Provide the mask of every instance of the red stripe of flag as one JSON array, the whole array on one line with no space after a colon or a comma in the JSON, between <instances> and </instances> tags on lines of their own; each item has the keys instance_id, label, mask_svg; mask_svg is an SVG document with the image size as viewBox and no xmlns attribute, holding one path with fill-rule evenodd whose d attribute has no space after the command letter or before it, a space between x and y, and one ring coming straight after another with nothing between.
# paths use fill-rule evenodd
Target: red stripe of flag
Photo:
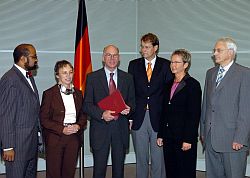
<instances>
[{"instance_id":1,"label":"red stripe of flag","mask_svg":"<svg viewBox=\"0 0 250 178\"><path fill-rule=\"evenodd\" d=\"M85 1L84 0L80 0L79 5L78 12L77 25L76 32L75 49L74 70L74 87L75 87L81 90L84 94L86 82L86 77L88 73L92 72L91 56L90 52L90 48L88 32L87 21L87 16L86 12Z\"/></svg>"}]
</instances>

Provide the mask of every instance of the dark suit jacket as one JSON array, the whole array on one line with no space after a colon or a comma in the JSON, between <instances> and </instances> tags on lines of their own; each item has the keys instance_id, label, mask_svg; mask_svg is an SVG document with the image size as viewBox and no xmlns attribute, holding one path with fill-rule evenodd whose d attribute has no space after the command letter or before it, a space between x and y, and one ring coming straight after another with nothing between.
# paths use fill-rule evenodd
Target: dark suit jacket
<instances>
[{"instance_id":1,"label":"dark suit jacket","mask_svg":"<svg viewBox=\"0 0 250 178\"><path fill-rule=\"evenodd\" d=\"M34 159L37 155L37 147L38 133L39 111L40 107L39 98L38 92L33 77L30 78L34 91L32 89L25 77L17 68L15 65L9 71L2 76L0 83L0 124L0 133L2 145L2 148L14 148L15 154L15 161L26 160Z\"/></svg>"},{"instance_id":2,"label":"dark suit jacket","mask_svg":"<svg viewBox=\"0 0 250 178\"><path fill-rule=\"evenodd\" d=\"M199 140L197 139L198 135L198 128L201 110L201 88L199 82L187 74L182 80L179 84L175 91L171 100L170 99L171 88L173 83L173 80L167 84L164 93L163 108L161 118L160 130L158 134L158 138L171 139L176 141L179 143L187 142L188 143L195 143Z\"/></svg>"},{"instance_id":3,"label":"dark suit jacket","mask_svg":"<svg viewBox=\"0 0 250 178\"><path fill-rule=\"evenodd\" d=\"M104 68L91 73L87 76L87 80L83 107L84 111L91 117L90 122L90 146L95 149L100 148L104 143L105 139L107 136L109 127L107 122L102 119L102 113L105 111L98 107L97 103L101 100L109 95L108 83L107 80ZM126 104L131 107L131 111L132 113L135 107L135 103L134 88L133 79L131 75L121 70L117 69L117 84L117 89L120 90ZM120 135L124 145L124 148L128 148L129 144L129 134L128 121L127 116L120 115L117 121L114 121L119 123L120 131Z\"/></svg>"},{"instance_id":4,"label":"dark suit jacket","mask_svg":"<svg viewBox=\"0 0 250 178\"><path fill-rule=\"evenodd\" d=\"M133 121L132 130L138 130L141 126L144 119L145 113L145 109L148 103L150 110L149 108L150 120L154 131L158 132L159 128L159 122L161 111L161 105L158 103L162 103L163 89L167 82L173 78L170 68L170 62L164 58L156 57L156 60L152 75L150 83L148 82L145 65L145 59L141 58L130 61L128 69L128 72L133 75L135 88L136 102L136 109L134 113L131 118Z\"/></svg>"},{"instance_id":5,"label":"dark suit jacket","mask_svg":"<svg viewBox=\"0 0 250 178\"><path fill-rule=\"evenodd\" d=\"M64 105L58 85L57 84L43 92L40 115L41 123L43 129L43 133L45 140L46 145L56 145L57 143L60 139L63 134L63 130L64 128L63 124L65 113L65 109ZM76 124L80 125L81 130L77 132L77 133L79 137L80 144L82 141L82 135L83 131L86 126L87 122L87 116L82 111L82 107L83 99L81 90L75 89L75 92L73 94L76 110Z\"/></svg>"}]
</instances>

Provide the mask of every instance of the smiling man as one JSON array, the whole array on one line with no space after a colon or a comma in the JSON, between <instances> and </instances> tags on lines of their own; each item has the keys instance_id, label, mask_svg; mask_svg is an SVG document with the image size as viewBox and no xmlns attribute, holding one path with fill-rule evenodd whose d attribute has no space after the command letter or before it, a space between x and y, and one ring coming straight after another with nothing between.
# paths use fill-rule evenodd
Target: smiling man
<instances>
[{"instance_id":1,"label":"smiling man","mask_svg":"<svg viewBox=\"0 0 250 178\"><path fill-rule=\"evenodd\" d=\"M126 151L129 145L129 126L128 115L135 109L135 99L133 79L131 75L117 68L120 61L119 49L113 45L109 45L104 48L102 58L104 67L92 73L87 76L86 91L85 90L83 110L90 116L90 145L92 149L94 161L93 178L105 178L108 156L111 147L112 171L112 178L124 178L124 162ZM111 115L116 111L107 110L103 110L98 106L98 102L112 93L116 89L120 90L121 93L127 108L117 115Z\"/></svg>"},{"instance_id":2,"label":"smiling man","mask_svg":"<svg viewBox=\"0 0 250 178\"><path fill-rule=\"evenodd\" d=\"M162 148L157 146L156 142L157 138L157 134L159 130L160 116L162 109L161 103L162 103L164 85L165 86L167 82L173 78L170 68L170 61L163 58L157 56L159 49L159 39L155 34L149 33L142 36L141 41L141 53L142 57L134 60L130 61L128 70L130 74L132 74L134 79L136 98L136 108L135 113L131 116L132 130L132 135L136 156L136 178L148 178L149 174L149 154L151 158L151 178L165 178L165 169L164 165L163 152Z\"/></svg>"}]
</instances>

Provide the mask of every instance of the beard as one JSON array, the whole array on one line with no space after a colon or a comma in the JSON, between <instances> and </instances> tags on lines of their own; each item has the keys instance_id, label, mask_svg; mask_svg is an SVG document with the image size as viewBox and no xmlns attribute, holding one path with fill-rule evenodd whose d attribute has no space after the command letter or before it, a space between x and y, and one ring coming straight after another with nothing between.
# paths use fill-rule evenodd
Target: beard
<instances>
[{"instance_id":1,"label":"beard","mask_svg":"<svg viewBox=\"0 0 250 178\"><path fill-rule=\"evenodd\" d=\"M24 65L26 70L28 71L33 70L34 70L38 69L38 65L36 61L33 66L30 66L29 63L29 59Z\"/></svg>"}]
</instances>

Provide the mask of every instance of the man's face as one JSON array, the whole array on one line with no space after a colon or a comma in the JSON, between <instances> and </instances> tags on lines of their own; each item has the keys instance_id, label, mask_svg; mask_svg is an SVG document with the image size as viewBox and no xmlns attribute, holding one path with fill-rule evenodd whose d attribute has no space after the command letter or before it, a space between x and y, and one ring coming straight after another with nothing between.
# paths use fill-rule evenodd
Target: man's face
<instances>
[{"instance_id":1,"label":"man's face","mask_svg":"<svg viewBox=\"0 0 250 178\"><path fill-rule=\"evenodd\" d=\"M117 66L118 66L120 58L118 50L114 46L110 46L108 47L107 47L103 54L103 61L105 65L106 68L111 71L114 71Z\"/></svg>"},{"instance_id":2,"label":"man's face","mask_svg":"<svg viewBox=\"0 0 250 178\"><path fill-rule=\"evenodd\" d=\"M227 48L227 46L225 42L220 41L216 43L214 48L213 51L214 58L214 62L222 66L225 66L230 63L233 59L233 52L232 50Z\"/></svg>"},{"instance_id":3,"label":"man's face","mask_svg":"<svg viewBox=\"0 0 250 178\"><path fill-rule=\"evenodd\" d=\"M148 41L148 42L141 41L141 51L140 51L142 56L148 60L149 61L151 61L156 56L156 52L158 48L158 45L154 46L153 46L151 42Z\"/></svg>"},{"instance_id":4,"label":"man's face","mask_svg":"<svg viewBox=\"0 0 250 178\"><path fill-rule=\"evenodd\" d=\"M33 47L28 47L29 51L29 54L26 58L25 56L26 60L24 66L26 70L34 70L38 68L38 60L37 56L36 51Z\"/></svg>"}]
</instances>

